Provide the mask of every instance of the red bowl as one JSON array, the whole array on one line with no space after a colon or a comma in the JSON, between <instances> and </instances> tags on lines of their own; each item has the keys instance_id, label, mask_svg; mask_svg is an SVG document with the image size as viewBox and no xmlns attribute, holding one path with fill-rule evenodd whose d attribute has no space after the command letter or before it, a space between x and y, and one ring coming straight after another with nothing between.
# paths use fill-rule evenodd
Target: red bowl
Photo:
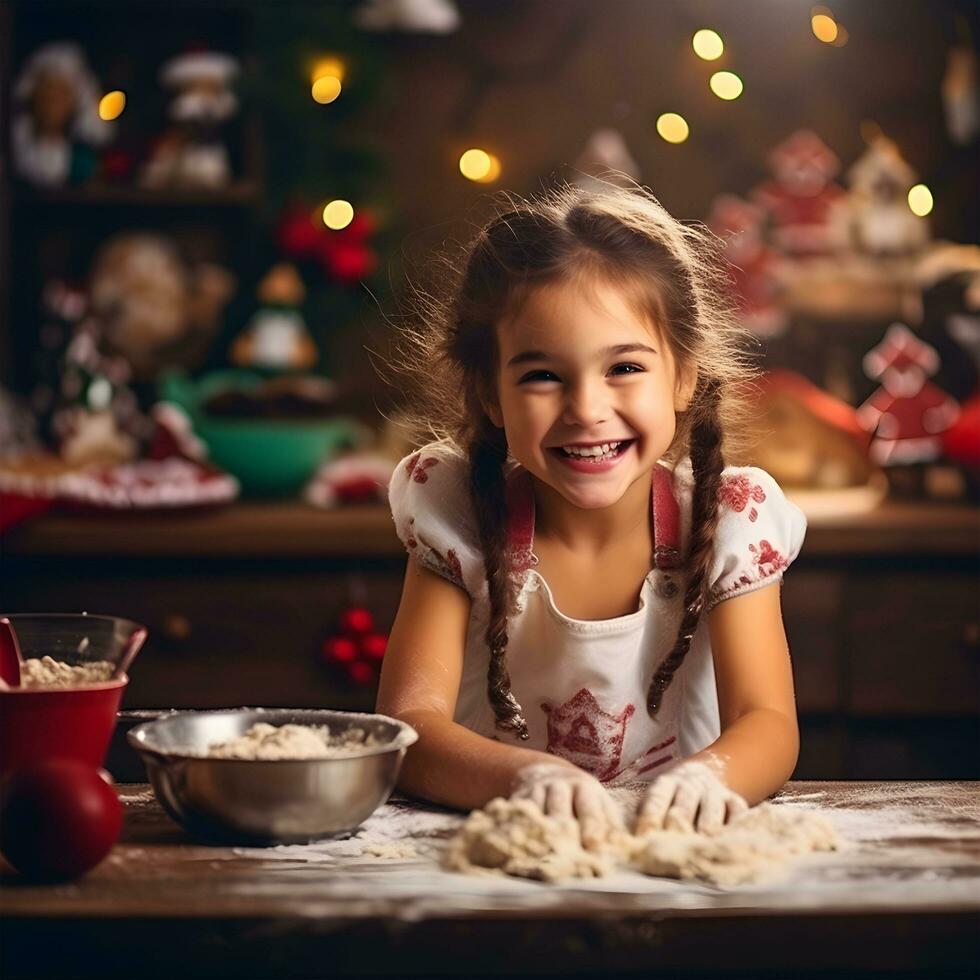
<instances>
[{"instance_id":1,"label":"red bowl","mask_svg":"<svg viewBox=\"0 0 980 980\"><path fill-rule=\"evenodd\" d=\"M129 678L124 675L117 679L89 687L72 689L18 689L0 690L0 779L23 764L55 758L69 758L87 763L97 768L101 767L115 727L118 709Z\"/></svg>"},{"instance_id":2,"label":"red bowl","mask_svg":"<svg viewBox=\"0 0 980 980\"><path fill-rule=\"evenodd\" d=\"M120 678L78 688L11 688L0 691L0 778L26 763L58 758L78 760L98 768L102 766L115 727L117 714L129 678L124 673ZM29 614L11 614L7 617L17 636L24 659L46 656L69 663L103 660L117 664L145 639L145 628L134 622L116 617L81 614Z\"/></svg>"}]
</instances>

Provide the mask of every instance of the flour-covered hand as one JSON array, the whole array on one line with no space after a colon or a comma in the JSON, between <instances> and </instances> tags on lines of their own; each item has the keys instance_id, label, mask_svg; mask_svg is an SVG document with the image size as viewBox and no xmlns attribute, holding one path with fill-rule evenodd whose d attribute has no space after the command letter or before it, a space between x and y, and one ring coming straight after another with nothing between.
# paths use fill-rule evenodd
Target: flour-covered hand
<instances>
[{"instance_id":1,"label":"flour-covered hand","mask_svg":"<svg viewBox=\"0 0 980 980\"><path fill-rule=\"evenodd\" d=\"M510 799L528 799L536 803L547 816L578 820L583 847L593 850L599 848L612 832L626 830L618 804L596 778L578 767L566 764L535 763L517 771Z\"/></svg>"},{"instance_id":2,"label":"flour-covered hand","mask_svg":"<svg viewBox=\"0 0 980 980\"><path fill-rule=\"evenodd\" d=\"M634 831L637 835L653 830L694 830L707 834L716 834L737 815L749 809L747 802L724 783L717 771L700 761L680 762L657 778L645 792L638 807Z\"/></svg>"}]
</instances>

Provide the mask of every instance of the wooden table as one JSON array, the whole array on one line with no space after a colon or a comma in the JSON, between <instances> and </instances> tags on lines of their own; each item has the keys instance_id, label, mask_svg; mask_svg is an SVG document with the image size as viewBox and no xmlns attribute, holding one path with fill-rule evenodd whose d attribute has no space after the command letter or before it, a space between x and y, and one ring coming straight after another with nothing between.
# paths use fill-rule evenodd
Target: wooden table
<instances>
[{"instance_id":1,"label":"wooden table","mask_svg":"<svg viewBox=\"0 0 980 980\"><path fill-rule=\"evenodd\" d=\"M451 874L438 869L438 850L461 818L451 811L395 796L349 840L263 850L202 845L192 840L163 813L145 784L120 786L127 813L123 838L103 864L75 883L41 886L3 877L2 977L312 977L342 975L566 975L603 977L656 975L784 977L805 969L808 977L853 977L857 972L924 977L973 976L977 967L980 900L980 783L960 782L791 782L775 800L782 806L811 806L827 814L853 846L847 851L807 858L785 879L767 884L726 888L657 879L626 870L606 879L562 885ZM424 856L390 862L360 856L361 841L393 827L391 838L413 839Z\"/></svg>"}]
</instances>

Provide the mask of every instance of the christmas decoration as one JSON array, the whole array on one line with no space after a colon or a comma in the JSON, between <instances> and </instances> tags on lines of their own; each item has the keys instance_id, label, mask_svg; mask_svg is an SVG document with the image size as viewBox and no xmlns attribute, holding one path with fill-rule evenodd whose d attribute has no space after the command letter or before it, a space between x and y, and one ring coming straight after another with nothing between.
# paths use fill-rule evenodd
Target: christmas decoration
<instances>
[{"instance_id":1,"label":"christmas decoration","mask_svg":"<svg viewBox=\"0 0 980 980\"><path fill-rule=\"evenodd\" d=\"M419 33L448 34L458 29L462 20L455 5L451 0L364 0L363 4L353 14L354 23L360 28L367 31L397 31Z\"/></svg>"},{"instance_id":2,"label":"christmas decoration","mask_svg":"<svg viewBox=\"0 0 980 980\"><path fill-rule=\"evenodd\" d=\"M304 492L304 497L308 502L324 508L332 508L347 504L369 502L382 502L386 500L387 489L395 464L388 457L366 452L357 452L326 461L320 468Z\"/></svg>"},{"instance_id":3,"label":"christmas decoration","mask_svg":"<svg viewBox=\"0 0 980 980\"><path fill-rule=\"evenodd\" d=\"M617 128L607 127L593 132L581 154L574 164L574 183L585 188L600 187L606 183L620 184L629 187L630 179L637 182L641 177L639 165L630 152L622 133Z\"/></svg>"},{"instance_id":4,"label":"christmas decoration","mask_svg":"<svg viewBox=\"0 0 980 980\"><path fill-rule=\"evenodd\" d=\"M307 330L300 308L306 295L305 287L295 267L289 263L281 262L274 265L259 283L257 294L262 306L252 317L242 334L236 339L231 349L231 361L241 366L279 371L288 370L302 370L312 367L318 359L318 351Z\"/></svg>"},{"instance_id":5,"label":"christmas decoration","mask_svg":"<svg viewBox=\"0 0 980 980\"><path fill-rule=\"evenodd\" d=\"M870 449L871 460L885 466L929 462L938 458L941 451L941 434L953 424L959 412L957 403L944 392L925 379L938 371L940 362L936 350L918 339L904 324L896 323L890 327L882 341L864 357L864 369L868 377L881 381L881 387L858 409L858 421L873 437Z\"/></svg>"},{"instance_id":6,"label":"christmas decoration","mask_svg":"<svg viewBox=\"0 0 980 980\"><path fill-rule=\"evenodd\" d=\"M89 285L92 314L98 319L101 335L107 348L126 359L136 380L151 380L167 367L199 368L221 323L223 311L237 284L231 272L217 264L202 262L191 264L184 261L174 240L164 234L137 232L117 234L102 245L93 264Z\"/></svg>"},{"instance_id":7,"label":"christmas decoration","mask_svg":"<svg viewBox=\"0 0 980 980\"><path fill-rule=\"evenodd\" d=\"M219 138L220 128L237 111L238 101L228 86L239 73L238 61L228 54L204 51L194 51L177 56L165 63L160 72L161 85L176 92L167 111L175 124L158 142L142 171L141 181L145 187L158 188L168 186L217 188L229 183L231 173L227 150Z\"/></svg>"},{"instance_id":8,"label":"christmas decoration","mask_svg":"<svg viewBox=\"0 0 980 980\"><path fill-rule=\"evenodd\" d=\"M315 262L329 278L343 286L354 285L373 274L377 266L377 256L368 243L376 230L376 220L369 210L364 209L357 211L348 226L339 230L328 229L310 206L292 205L282 214L276 229L276 240L281 250L288 258Z\"/></svg>"},{"instance_id":9,"label":"christmas decoration","mask_svg":"<svg viewBox=\"0 0 980 980\"><path fill-rule=\"evenodd\" d=\"M97 162L93 147L106 144L114 134L114 124L101 119L98 110L100 84L88 66L81 47L71 42L54 42L42 46L27 61L14 86L15 109L12 126L11 143L13 167L17 174L38 186L49 187L81 183L90 178L96 170Z\"/></svg>"},{"instance_id":10,"label":"christmas decoration","mask_svg":"<svg viewBox=\"0 0 980 980\"><path fill-rule=\"evenodd\" d=\"M923 249L929 240L928 222L910 211L907 198L908 190L917 180L917 174L903 159L896 144L879 131L871 136L867 150L848 171L851 238L853 245L860 251L879 257L914 255Z\"/></svg>"},{"instance_id":11,"label":"christmas decoration","mask_svg":"<svg viewBox=\"0 0 980 980\"><path fill-rule=\"evenodd\" d=\"M355 605L343 609L337 619L337 630L325 639L321 651L323 660L330 666L340 671L344 677L356 684L363 685L375 683L378 677L388 638L386 634L375 631L373 617L367 608Z\"/></svg>"},{"instance_id":12,"label":"christmas decoration","mask_svg":"<svg viewBox=\"0 0 980 980\"><path fill-rule=\"evenodd\" d=\"M768 159L774 178L756 187L752 198L768 215L772 224L772 241L775 247L785 254L799 258L830 254L840 249L846 243L846 225L842 207L845 202L845 192L833 179L841 168L838 158L814 132L801 129L772 150Z\"/></svg>"},{"instance_id":13,"label":"christmas decoration","mask_svg":"<svg viewBox=\"0 0 980 980\"><path fill-rule=\"evenodd\" d=\"M942 80L941 93L947 128L952 141L961 146L969 145L980 133L980 73L976 51L969 42L950 47L947 56L946 69Z\"/></svg>"},{"instance_id":14,"label":"christmas decoration","mask_svg":"<svg viewBox=\"0 0 980 980\"><path fill-rule=\"evenodd\" d=\"M777 336L784 332L788 322L786 314L776 302L777 282L775 274L779 261L778 257L764 242L764 217L760 208L733 195L725 194L715 198L708 219L708 226L725 240L725 254L740 310L743 324L757 335L766 337Z\"/></svg>"}]
</instances>

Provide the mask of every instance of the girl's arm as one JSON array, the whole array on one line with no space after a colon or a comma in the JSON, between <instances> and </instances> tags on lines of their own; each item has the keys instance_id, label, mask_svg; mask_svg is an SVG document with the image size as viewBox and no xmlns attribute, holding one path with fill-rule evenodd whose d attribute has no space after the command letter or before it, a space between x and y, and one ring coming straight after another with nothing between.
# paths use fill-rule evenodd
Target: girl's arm
<instances>
[{"instance_id":1,"label":"girl's arm","mask_svg":"<svg viewBox=\"0 0 980 980\"><path fill-rule=\"evenodd\" d=\"M798 760L799 736L791 662L780 609L780 587L775 584L723 601L708 616L722 732L719 738L689 760L707 763L712 769L721 766L720 774L726 785L754 805L779 790L790 777Z\"/></svg>"},{"instance_id":2,"label":"girl's arm","mask_svg":"<svg viewBox=\"0 0 980 980\"><path fill-rule=\"evenodd\" d=\"M424 567L410 555L399 609L390 634L382 668L376 710L411 724L419 734L419 740L407 752L397 783L403 792L449 806L467 809L481 807L496 796L510 797L518 771L538 761L577 768L551 754L504 744L477 734L453 720L461 676L471 601L466 592Z\"/></svg>"}]
</instances>

